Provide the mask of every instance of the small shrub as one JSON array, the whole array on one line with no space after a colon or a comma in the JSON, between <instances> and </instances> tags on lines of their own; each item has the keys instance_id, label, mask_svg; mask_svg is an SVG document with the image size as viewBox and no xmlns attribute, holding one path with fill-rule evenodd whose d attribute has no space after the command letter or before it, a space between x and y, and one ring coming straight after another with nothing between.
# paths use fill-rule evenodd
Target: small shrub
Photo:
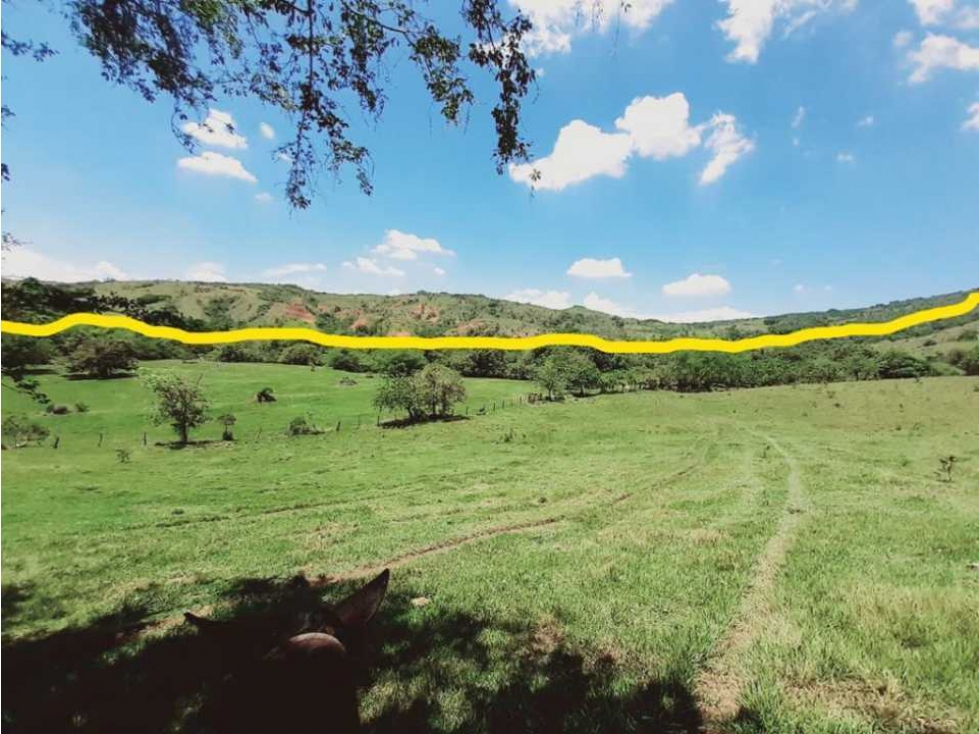
<instances>
[{"instance_id":1,"label":"small shrub","mask_svg":"<svg viewBox=\"0 0 979 734\"><path fill-rule=\"evenodd\" d=\"M79 401L75 403L75 410L80 413L86 413L90 411L90 407L87 403Z\"/></svg>"},{"instance_id":2,"label":"small shrub","mask_svg":"<svg viewBox=\"0 0 979 734\"><path fill-rule=\"evenodd\" d=\"M118 462L125 464L130 463L131 458L131 454L130 450L126 449L117 449L116 454Z\"/></svg>"},{"instance_id":3,"label":"small shrub","mask_svg":"<svg viewBox=\"0 0 979 734\"><path fill-rule=\"evenodd\" d=\"M298 416L291 420L288 428L288 432L290 436L309 435L320 433L311 419L304 416Z\"/></svg>"},{"instance_id":4,"label":"small shrub","mask_svg":"<svg viewBox=\"0 0 979 734\"><path fill-rule=\"evenodd\" d=\"M47 404L46 413L53 415L66 415L70 413L70 409L67 405L53 404Z\"/></svg>"},{"instance_id":5,"label":"small shrub","mask_svg":"<svg viewBox=\"0 0 979 734\"><path fill-rule=\"evenodd\" d=\"M932 338L928 338L921 344L925 347L929 347L936 346L938 342L934 339Z\"/></svg>"},{"instance_id":6,"label":"small shrub","mask_svg":"<svg viewBox=\"0 0 979 734\"><path fill-rule=\"evenodd\" d=\"M939 458L940 465L939 476L944 482L951 482L954 467L959 458L953 455L944 456Z\"/></svg>"},{"instance_id":7,"label":"small shrub","mask_svg":"<svg viewBox=\"0 0 979 734\"><path fill-rule=\"evenodd\" d=\"M260 403L267 403L276 402L276 399L273 393L273 389L270 387L263 387L256 395L256 401Z\"/></svg>"},{"instance_id":8,"label":"small shrub","mask_svg":"<svg viewBox=\"0 0 979 734\"><path fill-rule=\"evenodd\" d=\"M3 444L9 443L15 448L24 447L31 443L39 443L48 437L50 432L46 427L30 421L25 415L12 415L3 420L2 426Z\"/></svg>"},{"instance_id":9,"label":"small shrub","mask_svg":"<svg viewBox=\"0 0 979 734\"><path fill-rule=\"evenodd\" d=\"M218 421L223 425L222 440L227 441L234 441L233 428L236 422L236 418L231 412L223 415L219 416Z\"/></svg>"}]
</instances>

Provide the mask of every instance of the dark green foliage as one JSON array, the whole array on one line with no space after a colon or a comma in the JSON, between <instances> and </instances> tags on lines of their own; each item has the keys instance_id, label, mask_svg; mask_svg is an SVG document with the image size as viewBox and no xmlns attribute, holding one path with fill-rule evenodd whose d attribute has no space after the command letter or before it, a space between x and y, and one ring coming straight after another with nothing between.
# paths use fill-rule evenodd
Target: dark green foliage
<instances>
[{"instance_id":1,"label":"dark green foliage","mask_svg":"<svg viewBox=\"0 0 979 734\"><path fill-rule=\"evenodd\" d=\"M969 350L961 352L954 364L962 370L966 375L973 376L979 375L979 345Z\"/></svg>"},{"instance_id":2,"label":"dark green foliage","mask_svg":"<svg viewBox=\"0 0 979 734\"><path fill-rule=\"evenodd\" d=\"M322 364L321 354L322 350L318 347L312 344L304 343L296 343L284 349L280 354L279 361L284 364L303 365L318 365Z\"/></svg>"},{"instance_id":3,"label":"dark green foliage","mask_svg":"<svg viewBox=\"0 0 979 734\"><path fill-rule=\"evenodd\" d=\"M66 11L80 42L96 57L107 80L127 86L151 102L161 95L172 98L178 122L221 96L248 96L283 111L295 124L291 140L278 149L292 163L285 190L288 200L299 209L309 206L319 171L353 167L362 190L371 192L369 151L349 136L348 110L358 107L370 120L380 118L385 105L386 60L408 56L444 120L455 125L477 100L464 66L486 70L497 87L498 100L491 111L496 130L496 164L501 172L509 162L528 159L528 146L519 132L521 104L534 80L534 70L522 49L522 37L532 29L528 20L519 14L506 21L494 0L463 0L461 16L468 40L446 34L405 0L381 3L371 0L285 2L216 0L185 2L75 0ZM194 142L174 127L177 134L189 148Z\"/></svg>"},{"instance_id":4,"label":"dark green foliage","mask_svg":"<svg viewBox=\"0 0 979 734\"><path fill-rule=\"evenodd\" d=\"M273 389L270 387L263 387L256 395L256 401L260 403L267 403L276 402Z\"/></svg>"},{"instance_id":5,"label":"dark green foliage","mask_svg":"<svg viewBox=\"0 0 979 734\"><path fill-rule=\"evenodd\" d=\"M90 411L90 406L84 402L80 401L75 403L75 410L80 413L86 413Z\"/></svg>"},{"instance_id":6,"label":"dark green foliage","mask_svg":"<svg viewBox=\"0 0 979 734\"><path fill-rule=\"evenodd\" d=\"M353 350L339 349L331 352L327 360L330 367L337 370L358 373L368 371L368 366L361 353Z\"/></svg>"},{"instance_id":7,"label":"dark green foliage","mask_svg":"<svg viewBox=\"0 0 979 734\"><path fill-rule=\"evenodd\" d=\"M76 375L96 379L106 379L122 374L133 372L137 367L137 360L129 340L102 332L81 338L69 354L66 363L67 371Z\"/></svg>"},{"instance_id":8,"label":"dark green foliage","mask_svg":"<svg viewBox=\"0 0 979 734\"><path fill-rule=\"evenodd\" d=\"M426 359L424 354L419 351L403 351L381 352L375 359L378 371L390 376L409 376L415 374L426 366Z\"/></svg>"},{"instance_id":9,"label":"dark green foliage","mask_svg":"<svg viewBox=\"0 0 979 734\"><path fill-rule=\"evenodd\" d=\"M892 350L881 355L880 360L879 376L883 379L897 379L918 378L932 374L932 369L926 361L908 353L896 350Z\"/></svg>"},{"instance_id":10,"label":"dark green foliage","mask_svg":"<svg viewBox=\"0 0 979 734\"><path fill-rule=\"evenodd\" d=\"M53 404L47 404L46 413L50 415L66 415L70 413L70 409L67 405Z\"/></svg>"},{"instance_id":11,"label":"dark green foliage","mask_svg":"<svg viewBox=\"0 0 979 734\"><path fill-rule=\"evenodd\" d=\"M121 448L116 450L117 462L125 464L130 463L131 459L131 451L127 449Z\"/></svg>"},{"instance_id":12,"label":"dark green foliage","mask_svg":"<svg viewBox=\"0 0 979 734\"><path fill-rule=\"evenodd\" d=\"M49 364L53 357L54 350L50 339L42 338L36 338L4 334L2 334L2 361L3 373L13 375L22 374L24 370L30 367Z\"/></svg>"}]
</instances>

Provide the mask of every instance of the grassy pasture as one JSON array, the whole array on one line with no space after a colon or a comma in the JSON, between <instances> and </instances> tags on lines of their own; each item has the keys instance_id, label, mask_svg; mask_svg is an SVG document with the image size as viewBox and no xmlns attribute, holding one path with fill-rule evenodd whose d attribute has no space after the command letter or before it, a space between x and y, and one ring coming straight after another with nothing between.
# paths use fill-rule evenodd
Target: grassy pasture
<instances>
[{"instance_id":1,"label":"grassy pasture","mask_svg":"<svg viewBox=\"0 0 979 734\"><path fill-rule=\"evenodd\" d=\"M979 569L979 379L957 378L778 388L693 395L642 393L508 407L463 421L394 429L376 429L370 404L375 381L359 375L353 387L338 384L344 373L290 366L157 363L143 367L201 375L218 413L235 412L237 441L175 450L153 444L170 438L167 428L149 426L150 393L138 378L98 382L39 377L54 403L87 402L90 412L42 417L26 398L4 389L3 413L32 412L62 444L4 452L2 510L4 721L28 729L104 731L137 723L143 729L196 731L212 680L207 652L179 621L183 609L242 619L275 605L300 606L321 595L331 598L386 564L393 568L392 590L376 625L373 665L365 675L362 709L369 731L511 731L970 732L979 728ZM469 380L470 409L523 394L526 383ZM289 419L308 412L325 428L343 422L340 433L291 438L283 435ZM939 456L959 456L951 483L938 479ZM280 401L258 406L253 393L268 384ZM217 440L221 427L210 423L197 437ZM116 448L130 448L131 462L118 463ZM310 583L289 581L301 571Z\"/></svg>"}]
</instances>

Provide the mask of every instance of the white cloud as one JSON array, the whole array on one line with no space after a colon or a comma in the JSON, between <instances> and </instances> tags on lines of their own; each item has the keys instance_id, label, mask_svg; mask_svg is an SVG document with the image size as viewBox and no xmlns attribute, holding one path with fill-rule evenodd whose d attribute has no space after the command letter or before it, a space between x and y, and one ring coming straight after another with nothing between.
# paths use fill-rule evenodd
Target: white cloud
<instances>
[{"instance_id":1,"label":"white cloud","mask_svg":"<svg viewBox=\"0 0 979 734\"><path fill-rule=\"evenodd\" d=\"M390 229L385 231L384 240L373 249L374 253L397 260L416 260L420 254L432 254L448 256L456 254L451 250L443 248L435 238L421 238L416 235L402 232L395 229Z\"/></svg>"},{"instance_id":2,"label":"white cloud","mask_svg":"<svg viewBox=\"0 0 979 734\"><path fill-rule=\"evenodd\" d=\"M777 23L782 25L787 35L811 20L819 13L827 12L837 7L843 11L851 10L856 0L721 0L727 4L727 17L716 25L735 46L726 59L732 62L756 63L763 47Z\"/></svg>"},{"instance_id":3,"label":"white cloud","mask_svg":"<svg viewBox=\"0 0 979 734\"><path fill-rule=\"evenodd\" d=\"M555 290L544 291L537 289L521 289L504 296L504 300L530 304L558 310L569 308L572 304L570 293L563 291L553 291Z\"/></svg>"},{"instance_id":4,"label":"white cloud","mask_svg":"<svg viewBox=\"0 0 979 734\"><path fill-rule=\"evenodd\" d=\"M844 163L854 163L856 159L852 153L843 151L837 154L836 158L837 162Z\"/></svg>"},{"instance_id":5,"label":"white cloud","mask_svg":"<svg viewBox=\"0 0 979 734\"><path fill-rule=\"evenodd\" d=\"M446 275L446 271L443 268L436 266L434 267L433 268L433 273L438 276L442 277Z\"/></svg>"},{"instance_id":6,"label":"white cloud","mask_svg":"<svg viewBox=\"0 0 979 734\"><path fill-rule=\"evenodd\" d=\"M287 153L283 151L280 151L276 153L275 159L277 160L291 164L293 161L292 157Z\"/></svg>"},{"instance_id":7,"label":"white cloud","mask_svg":"<svg viewBox=\"0 0 979 734\"><path fill-rule=\"evenodd\" d=\"M647 96L634 99L626 109L623 115L615 121L616 128L630 136L633 152L640 156L661 160L672 157L681 157L701 144L700 129L689 126L689 103L682 93L677 92L662 98Z\"/></svg>"},{"instance_id":8,"label":"white cloud","mask_svg":"<svg viewBox=\"0 0 979 734\"><path fill-rule=\"evenodd\" d=\"M583 305L589 309L624 318L631 318L643 320L655 320L676 323L692 323L742 319L754 317L752 313L727 306L722 306L700 310L657 315L651 314L644 314L632 308L602 297L592 291L584 298Z\"/></svg>"},{"instance_id":9,"label":"white cloud","mask_svg":"<svg viewBox=\"0 0 979 734\"><path fill-rule=\"evenodd\" d=\"M974 30L979 29L979 7L964 7L959 10L954 23L955 27L965 30Z\"/></svg>"},{"instance_id":10,"label":"white cloud","mask_svg":"<svg viewBox=\"0 0 979 734\"><path fill-rule=\"evenodd\" d=\"M28 246L16 246L3 254L3 277L33 277L43 281L76 282L110 279L114 280L128 280L130 275L109 261L100 261L91 266L78 264L50 257L39 252Z\"/></svg>"},{"instance_id":11,"label":"white cloud","mask_svg":"<svg viewBox=\"0 0 979 734\"><path fill-rule=\"evenodd\" d=\"M798 129L801 125L806 117L807 111L805 107L800 105L797 109L792 121L791 125L793 129Z\"/></svg>"},{"instance_id":12,"label":"white cloud","mask_svg":"<svg viewBox=\"0 0 979 734\"><path fill-rule=\"evenodd\" d=\"M893 38L893 46L896 48L903 48L909 45L913 39L913 34L909 31L904 30L897 32Z\"/></svg>"},{"instance_id":13,"label":"white cloud","mask_svg":"<svg viewBox=\"0 0 979 734\"><path fill-rule=\"evenodd\" d=\"M524 51L531 56L550 53L568 53L571 48L571 40L574 35L591 32L605 32L612 28L622 27L638 32L647 29L664 8L671 4L673 0L633 0L625 4L620 0L539 0L510 0L511 5L518 9L533 22L533 31L524 38Z\"/></svg>"},{"instance_id":14,"label":"white cloud","mask_svg":"<svg viewBox=\"0 0 979 734\"><path fill-rule=\"evenodd\" d=\"M281 277L289 275L304 273L321 272L327 271L327 266L322 263L290 263L265 270L263 274L270 277Z\"/></svg>"},{"instance_id":15,"label":"white cloud","mask_svg":"<svg viewBox=\"0 0 979 734\"><path fill-rule=\"evenodd\" d=\"M241 162L236 158L209 151L205 151L196 156L190 156L179 159L177 163L178 167L208 175L223 176L239 179L253 184L257 183L256 177L244 168Z\"/></svg>"},{"instance_id":16,"label":"white cloud","mask_svg":"<svg viewBox=\"0 0 979 734\"><path fill-rule=\"evenodd\" d=\"M862 128L868 128L874 126L876 121L874 115L867 115L857 121L857 127Z\"/></svg>"},{"instance_id":17,"label":"white cloud","mask_svg":"<svg viewBox=\"0 0 979 734\"><path fill-rule=\"evenodd\" d=\"M826 293L831 293L833 290L833 286L827 284L821 287L808 286L808 285L802 283L798 283L792 287L793 292L799 295L805 295L819 292Z\"/></svg>"},{"instance_id":18,"label":"white cloud","mask_svg":"<svg viewBox=\"0 0 979 734\"><path fill-rule=\"evenodd\" d=\"M261 203L270 203L273 199L272 195L268 192L262 192L255 195L254 198L257 201Z\"/></svg>"},{"instance_id":19,"label":"white cloud","mask_svg":"<svg viewBox=\"0 0 979 734\"><path fill-rule=\"evenodd\" d=\"M387 277L401 277L405 275L404 271L394 267L383 267L375 260L371 258L361 257L356 257L354 262L348 261L343 262L342 267L349 270L371 275Z\"/></svg>"},{"instance_id":20,"label":"white cloud","mask_svg":"<svg viewBox=\"0 0 979 734\"><path fill-rule=\"evenodd\" d=\"M950 36L942 35L928 34L917 50L910 53L908 57L910 61L915 67L908 81L915 84L927 81L935 70L945 68L959 70L979 70L979 47L973 47Z\"/></svg>"},{"instance_id":21,"label":"white cloud","mask_svg":"<svg viewBox=\"0 0 979 734\"><path fill-rule=\"evenodd\" d=\"M266 139L271 140L275 138L275 131L272 126L265 122L261 122L259 127L261 135Z\"/></svg>"},{"instance_id":22,"label":"white cloud","mask_svg":"<svg viewBox=\"0 0 979 734\"><path fill-rule=\"evenodd\" d=\"M626 161L631 153L632 143L627 134L609 134L581 120L573 120L560 130L552 154L528 164L510 164L509 173L512 180L541 190L561 190L568 186L602 175L619 178L626 172ZM535 174L540 177L534 181Z\"/></svg>"},{"instance_id":23,"label":"white cloud","mask_svg":"<svg viewBox=\"0 0 979 734\"><path fill-rule=\"evenodd\" d=\"M937 25L952 11L956 3L956 0L909 0L914 8L919 20L922 25Z\"/></svg>"},{"instance_id":24,"label":"white cloud","mask_svg":"<svg viewBox=\"0 0 979 734\"><path fill-rule=\"evenodd\" d=\"M714 183L724 175L728 167L744 156L752 152L756 146L753 141L743 136L738 129L736 118L732 115L719 113L714 115L710 124L712 131L705 144L706 148L713 152L714 156L703 170L700 179L702 185Z\"/></svg>"},{"instance_id":25,"label":"white cloud","mask_svg":"<svg viewBox=\"0 0 979 734\"><path fill-rule=\"evenodd\" d=\"M793 292L800 294L804 293L806 290L805 284L799 283L793 286Z\"/></svg>"},{"instance_id":26,"label":"white cloud","mask_svg":"<svg viewBox=\"0 0 979 734\"><path fill-rule=\"evenodd\" d=\"M583 305L589 309L625 318L635 318L639 319L650 318L641 315L636 310L600 296L594 292L590 292L583 300Z\"/></svg>"},{"instance_id":27,"label":"white cloud","mask_svg":"<svg viewBox=\"0 0 979 734\"><path fill-rule=\"evenodd\" d=\"M963 130L974 130L979 131L979 102L976 102L969 106L968 111L969 116L963 124L962 127Z\"/></svg>"},{"instance_id":28,"label":"white cloud","mask_svg":"<svg viewBox=\"0 0 979 734\"><path fill-rule=\"evenodd\" d=\"M632 273L626 272L620 258L615 257L608 259L583 258L576 261L568 268L566 274L571 276L590 279L617 278L630 278Z\"/></svg>"},{"instance_id":29,"label":"white cloud","mask_svg":"<svg viewBox=\"0 0 979 734\"><path fill-rule=\"evenodd\" d=\"M662 293L667 296L694 297L718 296L728 294L731 290L731 284L724 278L717 275L702 275L698 273L693 273L684 279L666 284L662 288Z\"/></svg>"},{"instance_id":30,"label":"white cloud","mask_svg":"<svg viewBox=\"0 0 979 734\"><path fill-rule=\"evenodd\" d=\"M184 278L191 281L210 282L226 282L225 267L223 264L214 262L202 262L191 266L185 274Z\"/></svg>"},{"instance_id":31,"label":"white cloud","mask_svg":"<svg viewBox=\"0 0 979 734\"><path fill-rule=\"evenodd\" d=\"M617 132L606 132L581 120L575 120L561 128L551 155L526 164L511 164L509 171L512 180L541 190L561 190L571 185L602 175L618 179L626 173L628 161L633 155L661 160L672 157L682 157L701 145L703 132L710 132L706 145L715 155L701 176L701 183L710 183L720 178L732 162L754 149L754 143L742 136L737 130L737 120L733 115L718 113L707 123L691 126L689 120L689 105L683 93L675 93L663 98L648 96L634 99L615 123Z\"/></svg>"},{"instance_id":32,"label":"white cloud","mask_svg":"<svg viewBox=\"0 0 979 734\"><path fill-rule=\"evenodd\" d=\"M234 132L235 123L232 114L211 108L207 117L203 123L189 122L182 125L182 131L203 143L209 145L234 149L244 149L248 147L246 138Z\"/></svg>"},{"instance_id":33,"label":"white cloud","mask_svg":"<svg viewBox=\"0 0 979 734\"><path fill-rule=\"evenodd\" d=\"M648 317L662 321L676 323L696 323L754 318L755 314L725 305L713 308Z\"/></svg>"}]
</instances>

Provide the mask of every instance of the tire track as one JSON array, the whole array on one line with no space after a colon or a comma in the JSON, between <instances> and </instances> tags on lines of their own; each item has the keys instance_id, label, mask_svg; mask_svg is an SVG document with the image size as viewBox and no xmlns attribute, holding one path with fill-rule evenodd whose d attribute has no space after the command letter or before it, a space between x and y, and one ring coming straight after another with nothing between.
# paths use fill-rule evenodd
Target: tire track
<instances>
[{"instance_id":1,"label":"tire track","mask_svg":"<svg viewBox=\"0 0 979 734\"><path fill-rule=\"evenodd\" d=\"M712 658L696 682L695 693L703 722L703 731L712 734L724 731L726 725L736 717L740 708L740 700L748 682L740 668L745 653L759 641L775 614L773 592L789 549L794 541L797 529L805 515L807 504L799 466L795 457L770 436L762 435L764 439L778 452L788 467L787 492L785 506L775 531L758 557L752 576L737 613L726 634L715 647Z\"/></svg>"}]
</instances>

